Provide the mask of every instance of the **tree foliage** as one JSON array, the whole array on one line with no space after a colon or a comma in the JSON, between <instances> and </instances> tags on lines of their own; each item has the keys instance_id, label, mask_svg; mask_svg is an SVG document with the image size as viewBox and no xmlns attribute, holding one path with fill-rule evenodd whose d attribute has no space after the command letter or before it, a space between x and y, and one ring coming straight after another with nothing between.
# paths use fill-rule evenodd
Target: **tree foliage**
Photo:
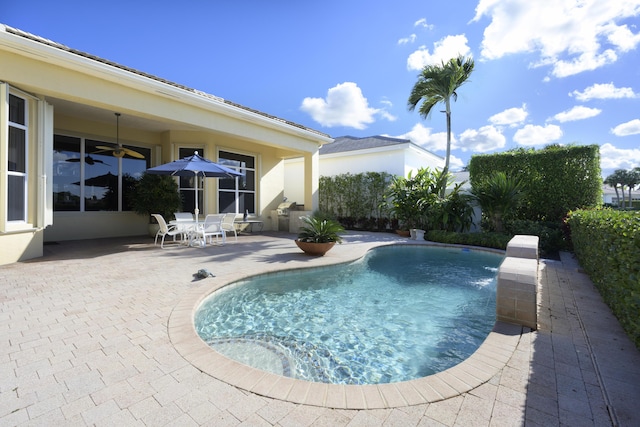
<instances>
[{"instance_id":1,"label":"tree foliage","mask_svg":"<svg viewBox=\"0 0 640 427\"><path fill-rule=\"evenodd\" d=\"M518 178L512 178L502 171L494 171L493 173L476 182L472 189L472 193L482 210L483 216L486 216L492 227L492 231L500 232L504 232L503 221L509 218L510 214L515 213L521 202L525 196L525 186L523 181Z\"/></svg>"},{"instance_id":2,"label":"tree foliage","mask_svg":"<svg viewBox=\"0 0 640 427\"><path fill-rule=\"evenodd\" d=\"M636 167L636 168L629 170L620 169L616 170L610 175L605 178L604 183L614 188L618 202L618 206L622 208L632 208L632 197L631 193L633 189L640 185L640 167ZM628 192L628 198L625 198L625 188ZM622 196L620 199L620 192Z\"/></svg>"},{"instance_id":3,"label":"tree foliage","mask_svg":"<svg viewBox=\"0 0 640 427\"><path fill-rule=\"evenodd\" d=\"M463 84L467 82L474 68L474 62L472 58L467 58L459 56L441 64L434 64L425 66L418 77L418 81L413 85L408 101L409 110L412 111L421 103L418 111L423 118L428 118L436 104L445 103L445 109L447 128L447 144L444 171L448 172L449 168L451 144L451 99L457 100L457 91Z\"/></svg>"}]
</instances>

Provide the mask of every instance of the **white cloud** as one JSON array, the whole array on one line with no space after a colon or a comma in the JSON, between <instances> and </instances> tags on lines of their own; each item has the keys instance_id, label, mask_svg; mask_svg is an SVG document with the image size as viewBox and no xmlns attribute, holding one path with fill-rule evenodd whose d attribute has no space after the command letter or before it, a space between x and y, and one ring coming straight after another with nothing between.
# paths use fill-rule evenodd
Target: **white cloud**
<instances>
[{"instance_id":1,"label":"white cloud","mask_svg":"<svg viewBox=\"0 0 640 427\"><path fill-rule=\"evenodd\" d=\"M395 120L395 117L384 110L370 107L367 100L363 95L361 90L356 83L350 82L346 82L329 89L327 95L326 99L308 97L304 99L300 108L303 111L307 113L317 122L323 126L329 127L340 126L351 127L357 129L365 129L367 126L375 121L375 116L378 115L388 120Z\"/></svg>"},{"instance_id":2,"label":"white cloud","mask_svg":"<svg viewBox=\"0 0 640 427\"><path fill-rule=\"evenodd\" d=\"M519 108L511 108L503 111L494 115L489 118L489 122L495 125L502 125L515 126L519 125L524 122L529 113L526 110L526 104L524 104Z\"/></svg>"},{"instance_id":3,"label":"white cloud","mask_svg":"<svg viewBox=\"0 0 640 427\"><path fill-rule=\"evenodd\" d=\"M461 151L484 152L492 151L504 147L506 143L506 139L499 129L494 126L488 125L489 126L484 126L477 130L471 129L466 130L460 134L460 142L456 145L463 150Z\"/></svg>"},{"instance_id":4,"label":"white cloud","mask_svg":"<svg viewBox=\"0 0 640 427\"><path fill-rule=\"evenodd\" d=\"M468 57L471 51L467 44L468 40L464 34L461 35L448 36L434 43L433 53L432 54L426 46L422 46L417 50L410 54L407 61L407 66L409 70L422 70L427 65L433 65L440 64L460 55Z\"/></svg>"},{"instance_id":5,"label":"white cloud","mask_svg":"<svg viewBox=\"0 0 640 427\"><path fill-rule=\"evenodd\" d=\"M612 83L606 84L595 84L586 88L583 92L575 91L568 94L571 96L575 96L578 101L588 101L592 99L607 99L630 98L637 97L632 88L628 87L618 88Z\"/></svg>"},{"instance_id":6,"label":"white cloud","mask_svg":"<svg viewBox=\"0 0 640 427\"><path fill-rule=\"evenodd\" d=\"M428 29L433 29L434 27L435 26L431 24L427 24L427 22L426 18L421 18L414 23L414 27L420 27Z\"/></svg>"},{"instance_id":7,"label":"white cloud","mask_svg":"<svg viewBox=\"0 0 640 427\"><path fill-rule=\"evenodd\" d=\"M640 134L640 119L635 119L628 122L620 124L611 130L612 133L617 136L626 136L631 135Z\"/></svg>"},{"instance_id":8,"label":"white cloud","mask_svg":"<svg viewBox=\"0 0 640 427\"><path fill-rule=\"evenodd\" d=\"M398 40L398 44L400 45L405 44L414 43L417 37L416 34L412 34L408 37L402 38Z\"/></svg>"},{"instance_id":9,"label":"white cloud","mask_svg":"<svg viewBox=\"0 0 640 427\"><path fill-rule=\"evenodd\" d=\"M458 171L463 169L465 165L463 161L459 158L451 154L450 157L449 170L452 171Z\"/></svg>"},{"instance_id":10,"label":"white cloud","mask_svg":"<svg viewBox=\"0 0 640 427\"><path fill-rule=\"evenodd\" d=\"M560 122L564 122L581 120L593 117L598 115L603 111L596 108L590 108L582 106L575 106L568 110L556 114L553 118Z\"/></svg>"},{"instance_id":11,"label":"white cloud","mask_svg":"<svg viewBox=\"0 0 640 427\"><path fill-rule=\"evenodd\" d=\"M600 146L601 167L603 171L608 170L612 172L616 169L629 169L636 167L640 164L640 149L620 149L609 143L606 143ZM605 172L605 176L609 174Z\"/></svg>"},{"instance_id":12,"label":"white cloud","mask_svg":"<svg viewBox=\"0 0 640 427\"><path fill-rule=\"evenodd\" d=\"M640 34L632 32L628 26L619 22L640 15L640 3L636 0L565 0L543 1L517 0L480 0L476 8L476 14L472 21L477 21L486 16L491 21L485 29L482 44L482 56L486 59L497 59L509 54L520 53L536 53L540 57L532 66L552 66L551 74L556 77L563 77L598 68L616 61L620 54L634 49L640 42Z\"/></svg>"},{"instance_id":13,"label":"white cloud","mask_svg":"<svg viewBox=\"0 0 640 427\"><path fill-rule=\"evenodd\" d=\"M417 144L430 151L446 151L446 140L447 136L446 132L441 132L433 134L431 133L432 129L426 127L421 123L417 123L412 129L412 130L404 134L396 136L397 138L408 139ZM452 148L453 148L455 141L454 135L452 135Z\"/></svg>"},{"instance_id":14,"label":"white cloud","mask_svg":"<svg viewBox=\"0 0 640 427\"><path fill-rule=\"evenodd\" d=\"M536 146L548 144L561 138L563 133L560 127L552 124L548 124L544 126L532 125L529 124L516 131L513 140L517 143L524 146Z\"/></svg>"}]
</instances>

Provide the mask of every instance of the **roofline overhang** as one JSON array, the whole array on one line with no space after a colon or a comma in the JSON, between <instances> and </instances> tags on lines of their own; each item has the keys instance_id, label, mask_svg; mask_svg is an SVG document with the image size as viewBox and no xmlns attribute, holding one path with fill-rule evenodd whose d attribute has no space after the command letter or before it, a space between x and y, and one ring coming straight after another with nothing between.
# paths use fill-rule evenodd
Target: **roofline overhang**
<instances>
[{"instance_id":1,"label":"roofline overhang","mask_svg":"<svg viewBox=\"0 0 640 427\"><path fill-rule=\"evenodd\" d=\"M358 149L341 151L324 154L320 153L321 158L329 158L347 156L355 156L365 154L373 154L383 152L396 151L409 149L421 154L433 157L444 161L444 158L422 148L416 144L409 141L409 142L397 144L364 149Z\"/></svg>"},{"instance_id":2,"label":"roofline overhang","mask_svg":"<svg viewBox=\"0 0 640 427\"><path fill-rule=\"evenodd\" d=\"M23 54L27 54L34 59L85 74L139 91L166 98L235 119L249 122L314 141L319 144L331 143L333 139L328 135L292 122L251 109L215 96L122 66L66 47L55 42L41 38L6 25L0 23L0 48L17 50Z\"/></svg>"}]
</instances>

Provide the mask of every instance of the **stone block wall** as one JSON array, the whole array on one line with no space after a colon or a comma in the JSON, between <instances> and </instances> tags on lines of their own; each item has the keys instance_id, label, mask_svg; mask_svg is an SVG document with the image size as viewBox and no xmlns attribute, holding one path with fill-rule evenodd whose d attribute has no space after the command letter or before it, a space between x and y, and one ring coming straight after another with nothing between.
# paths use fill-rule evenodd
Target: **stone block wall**
<instances>
[{"instance_id":1,"label":"stone block wall","mask_svg":"<svg viewBox=\"0 0 640 427\"><path fill-rule=\"evenodd\" d=\"M518 235L511 240L507 247L506 257L500 267L498 272L496 298L496 310L497 320L521 325L537 330L537 305L538 263L538 237Z\"/></svg>"}]
</instances>

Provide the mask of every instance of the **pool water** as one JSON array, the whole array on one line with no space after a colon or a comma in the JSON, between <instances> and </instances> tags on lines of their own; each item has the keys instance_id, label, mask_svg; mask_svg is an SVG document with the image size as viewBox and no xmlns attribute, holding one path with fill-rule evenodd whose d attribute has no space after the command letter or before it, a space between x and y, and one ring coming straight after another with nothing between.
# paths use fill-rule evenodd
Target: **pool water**
<instances>
[{"instance_id":1,"label":"pool water","mask_svg":"<svg viewBox=\"0 0 640 427\"><path fill-rule=\"evenodd\" d=\"M503 256L489 252L411 245L377 247L360 260L349 264L261 275L235 283L215 292L202 303L195 315L195 324L198 335L213 348L228 357L257 368L278 374L311 381L344 384L373 384L403 381L434 374L457 364L471 355L487 337L495 322L495 277Z\"/></svg>"}]
</instances>

